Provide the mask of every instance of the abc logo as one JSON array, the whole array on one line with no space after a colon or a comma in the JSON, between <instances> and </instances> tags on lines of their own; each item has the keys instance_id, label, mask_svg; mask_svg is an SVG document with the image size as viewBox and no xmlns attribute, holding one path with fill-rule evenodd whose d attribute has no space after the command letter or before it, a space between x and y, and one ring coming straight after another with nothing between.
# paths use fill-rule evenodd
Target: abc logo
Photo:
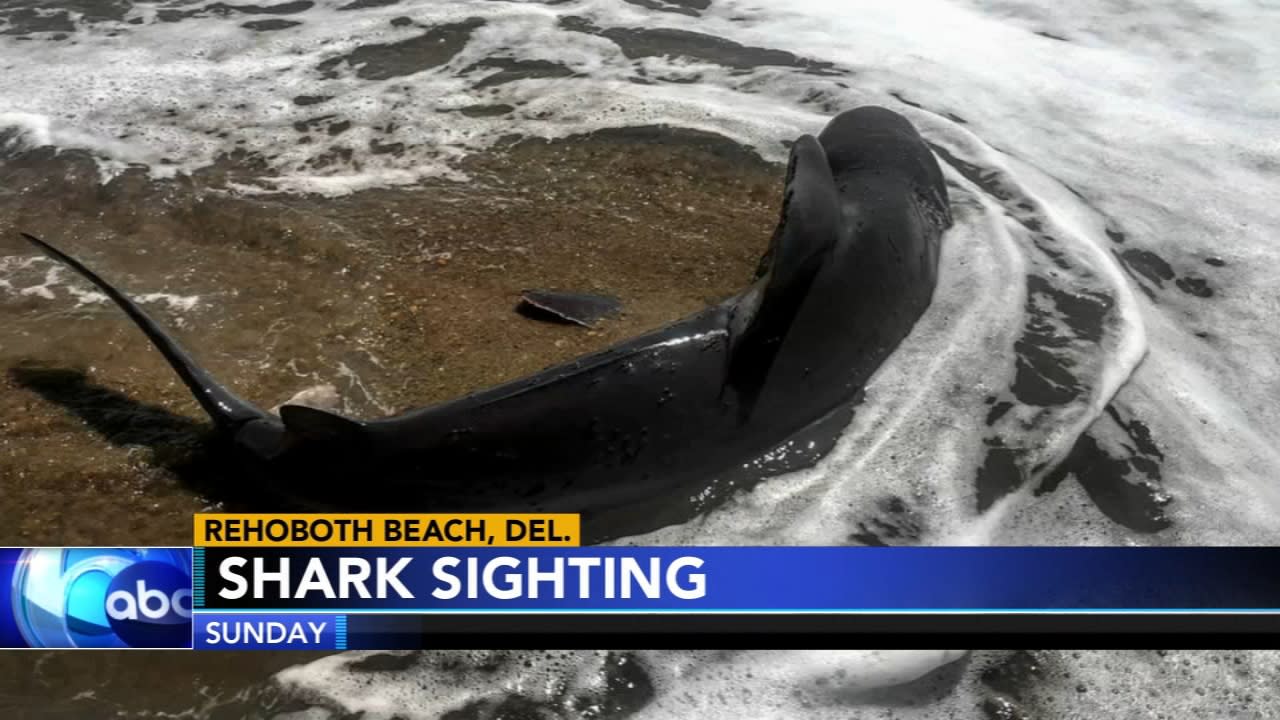
<instances>
[{"instance_id":1,"label":"abc logo","mask_svg":"<svg viewBox=\"0 0 1280 720\"><path fill-rule=\"evenodd\" d=\"M182 548L30 548L22 552L12 583L12 609L16 623L27 644L33 647L64 648L190 647L192 615L190 550Z\"/></svg>"},{"instance_id":2,"label":"abc logo","mask_svg":"<svg viewBox=\"0 0 1280 720\"><path fill-rule=\"evenodd\" d=\"M191 579L187 572L162 562L141 561L123 570L111 580L106 598L106 613L111 627L119 638L132 647L182 647L190 644L192 611Z\"/></svg>"}]
</instances>

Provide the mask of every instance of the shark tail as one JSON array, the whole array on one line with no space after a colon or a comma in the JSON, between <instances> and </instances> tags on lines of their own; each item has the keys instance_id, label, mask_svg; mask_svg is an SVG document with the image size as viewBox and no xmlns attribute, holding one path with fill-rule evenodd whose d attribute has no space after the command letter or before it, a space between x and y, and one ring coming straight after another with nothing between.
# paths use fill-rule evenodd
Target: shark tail
<instances>
[{"instance_id":1,"label":"shark tail","mask_svg":"<svg viewBox=\"0 0 1280 720\"><path fill-rule=\"evenodd\" d=\"M239 397L218 382L191 357L172 336L161 327L132 300L74 258L64 253L43 240L26 233L21 233L23 237L49 256L73 269L93 284L116 303L138 326L165 358L188 387L197 401L218 426L229 429L235 428L250 420L266 417L265 411Z\"/></svg>"}]
</instances>

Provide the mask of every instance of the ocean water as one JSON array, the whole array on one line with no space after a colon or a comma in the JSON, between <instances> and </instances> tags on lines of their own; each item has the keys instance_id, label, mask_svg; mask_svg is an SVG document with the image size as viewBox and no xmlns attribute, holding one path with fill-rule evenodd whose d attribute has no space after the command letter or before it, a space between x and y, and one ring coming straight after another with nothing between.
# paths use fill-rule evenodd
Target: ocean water
<instances>
[{"instance_id":1,"label":"ocean water","mask_svg":"<svg viewBox=\"0 0 1280 720\"><path fill-rule=\"evenodd\" d=\"M234 159L253 167L230 186L235 193L345 193L443 178L466 182L460 160L514 135L557 139L604 128L666 125L722 135L776 162L797 134L816 133L835 112L868 103L906 115L934 147L950 184L957 224L944 239L942 275L931 308L866 389L867 399L833 452L814 468L769 480L694 521L621 542L679 544L909 544L1268 545L1280 542L1280 282L1280 82L1280 4L1263 0L1172 0L1162 3L909 0L894 3L708 0L457 0L306 0L259 5L198 2L10 2L0 2L0 154L47 146L92 152L102 182L138 166L156 178L177 177ZM274 682L313 706L296 717L365 712L367 717L505 716L650 717L970 717L990 702L990 671L1011 661L939 651L890 653L600 653L337 656L283 671ZM1274 655L1052 655L1053 673L1024 672L1024 701L1050 717L1182 717L1207 710L1216 716L1265 717ZM50 300L64 278L31 255L0 258L0 293ZM626 697L612 682L628 662L642 668L643 699L606 710L590 699ZM202 299L170 293L143 298L181 314ZM904 705L896 686L928 700L920 707ZM79 290L78 304L102 300Z\"/></svg>"}]
</instances>

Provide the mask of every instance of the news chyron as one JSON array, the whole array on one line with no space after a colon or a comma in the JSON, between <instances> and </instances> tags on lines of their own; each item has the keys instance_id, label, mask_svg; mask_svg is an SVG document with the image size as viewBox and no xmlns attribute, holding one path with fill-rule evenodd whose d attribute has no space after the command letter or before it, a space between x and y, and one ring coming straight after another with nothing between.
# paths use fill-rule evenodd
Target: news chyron
<instances>
[{"instance_id":1,"label":"news chyron","mask_svg":"<svg viewBox=\"0 0 1280 720\"><path fill-rule=\"evenodd\" d=\"M191 649L193 608L192 553L191 548L40 547L36 548L0 548L0 647L50 649Z\"/></svg>"},{"instance_id":2,"label":"news chyron","mask_svg":"<svg viewBox=\"0 0 1280 720\"><path fill-rule=\"evenodd\" d=\"M502 515L195 514L192 547L50 547L0 548L0 649L211 649L279 647L345 649L347 617L322 603L317 614L298 613L298 606L286 615L200 613L204 607L206 551L218 560L212 583L253 584L257 591L246 603L270 606L294 601L293 585L329 601L353 587L360 598L414 597L398 577L413 558L378 556L399 549L451 548L483 550L519 547L577 547L581 542L577 515ZM265 593L261 587L275 577L280 585L279 594ZM288 570L291 561L305 572L293 579ZM330 589L330 578L343 589L340 594ZM290 631L278 639L272 634L279 628ZM342 556L324 557L325 551L338 551ZM225 588L218 597L236 597ZM299 627L313 632L298 637Z\"/></svg>"}]
</instances>

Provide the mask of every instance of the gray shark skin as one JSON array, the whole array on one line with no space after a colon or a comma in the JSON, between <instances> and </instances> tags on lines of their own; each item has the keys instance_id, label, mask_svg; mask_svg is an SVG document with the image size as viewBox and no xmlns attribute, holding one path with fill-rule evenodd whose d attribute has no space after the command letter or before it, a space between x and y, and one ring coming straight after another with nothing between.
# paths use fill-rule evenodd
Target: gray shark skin
<instances>
[{"instance_id":1,"label":"gray shark skin","mask_svg":"<svg viewBox=\"0 0 1280 720\"><path fill-rule=\"evenodd\" d=\"M185 382L255 484L291 505L318 510L426 512L582 512L584 541L598 542L685 521L771 473L811 465L829 450L849 420L865 383L911 329L930 302L936 281L941 237L952 222L945 183L931 151L905 117L870 105L835 116L817 138L805 134L792 146L781 218L753 283L740 294L660 329L541 372L434 406L369 421L287 404L277 417L242 399L207 375L183 348L132 301L73 258L29 234L25 238L99 287L138 324Z\"/></svg>"}]
</instances>

